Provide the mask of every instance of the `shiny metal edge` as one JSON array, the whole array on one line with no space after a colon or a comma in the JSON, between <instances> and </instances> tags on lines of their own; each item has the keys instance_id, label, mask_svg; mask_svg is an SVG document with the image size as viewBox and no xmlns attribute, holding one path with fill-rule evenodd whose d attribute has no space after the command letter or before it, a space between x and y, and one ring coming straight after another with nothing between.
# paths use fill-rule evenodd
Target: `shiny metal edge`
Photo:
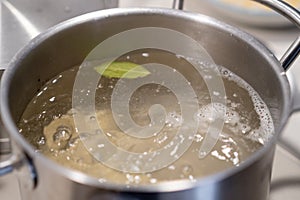
<instances>
[{"instance_id":1,"label":"shiny metal edge","mask_svg":"<svg viewBox=\"0 0 300 200\"><path fill-rule=\"evenodd\" d=\"M253 163L274 145L277 139L279 132L281 132L289 116L290 104L290 90L286 76L282 76L281 73L285 71L280 67L275 67L280 65L279 61L274 56L270 56L271 52L261 43L252 36L244 32L237 28L231 26L207 16L190 12L167 9L155 8L115 8L106 10L89 13L63 22L49 29L32 40L12 59L2 79L2 84L0 94L2 103L0 108L2 111L1 115L5 117L4 122L7 126L8 131L12 133L11 136L20 144L21 144L33 159L39 158L40 159L63 176L68 178L76 182L105 189L109 189L127 192L172 192L189 189L210 183L222 180L242 170ZM268 144L263 148L259 150L255 153L247 160L238 167L232 168L210 176L202 178L194 182L191 182L186 180L178 181L174 181L166 183L162 183L155 185L140 185L137 187L127 187L123 184L105 183L106 184L99 183L98 179L88 176L83 173L63 167L40 154L36 153L30 144L25 141L19 133L17 128L14 123L8 109L9 102L5 97L8 93L8 88L4 85L10 82L10 78L16 69L13 66L32 49L48 37L54 35L61 30L87 22L91 20L98 20L116 16L125 16L130 14L154 14L159 15L163 14L172 17L180 17L217 27L221 27L238 38L248 43L255 48L260 49L260 53L274 66L274 71L276 72L281 83L285 88L283 88L285 101L284 108L284 114L280 125L280 129Z\"/></svg>"}]
</instances>

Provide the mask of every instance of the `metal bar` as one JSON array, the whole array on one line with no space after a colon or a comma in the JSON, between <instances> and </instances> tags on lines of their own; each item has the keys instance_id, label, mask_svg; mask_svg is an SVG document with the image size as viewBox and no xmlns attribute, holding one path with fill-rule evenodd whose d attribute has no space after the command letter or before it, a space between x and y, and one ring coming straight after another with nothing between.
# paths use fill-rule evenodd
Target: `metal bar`
<instances>
[{"instance_id":1,"label":"metal bar","mask_svg":"<svg viewBox=\"0 0 300 200\"><path fill-rule=\"evenodd\" d=\"M280 60L281 64L285 71L287 71L289 68L294 62L297 58L300 52L300 35L289 48L285 53Z\"/></svg>"},{"instance_id":2,"label":"metal bar","mask_svg":"<svg viewBox=\"0 0 300 200\"><path fill-rule=\"evenodd\" d=\"M10 139L8 138L0 138L0 155L9 154L11 153L11 148Z\"/></svg>"},{"instance_id":3,"label":"metal bar","mask_svg":"<svg viewBox=\"0 0 300 200\"><path fill-rule=\"evenodd\" d=\"M300 29L300 12L295 8L283 1L279 0L252 0L267 6L276 11L288 19L292 22ZM284 70L288 70L289 68L294 62L297 58L300 52L300 37L298 37L295 41L289 48L284 55L280 60L281 63Z\"/></svg>"},{"instance_id":4,"label":"metal bar","mask_svg":"<svg viewBox=\"0 0 300 200\"><path fill-rule=\"evenodd\" d=\"M173 0L173 4L172 8L174 9L183 10L184 4L184 0Z\"/></svg>"}]
</instances>

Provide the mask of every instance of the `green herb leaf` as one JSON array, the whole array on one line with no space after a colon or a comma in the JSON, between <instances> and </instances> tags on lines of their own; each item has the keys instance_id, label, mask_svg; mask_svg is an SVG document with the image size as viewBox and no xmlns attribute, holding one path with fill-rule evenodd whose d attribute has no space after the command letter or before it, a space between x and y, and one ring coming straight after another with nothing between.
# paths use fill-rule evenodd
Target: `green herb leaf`
<instances>
[{"instance_id":1,"label":"green herb leaf","mask_svg":"<svg viewBox=\"0 0 300 200\"><path fill-rule=\"evenodd\" d=\"M131 62L113 62L108 66L109 63L104 63L99 66L94 67L95 70L100 74L106 77L111 78L122 78L133 79L141 77L144 77L150 74L150 72L142 66Z\"/></svg>"}]
</instances>

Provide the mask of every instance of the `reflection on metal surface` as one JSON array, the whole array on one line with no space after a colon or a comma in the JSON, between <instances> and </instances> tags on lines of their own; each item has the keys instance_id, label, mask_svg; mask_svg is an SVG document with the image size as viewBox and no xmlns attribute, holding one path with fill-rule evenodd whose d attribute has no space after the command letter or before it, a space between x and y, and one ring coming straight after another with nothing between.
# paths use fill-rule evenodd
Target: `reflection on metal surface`
<instances>
[{"instance_id":1,"label":"reflection on metal surface","mask_svg":"<svg viewBox=\"0 0 300 200\"><path fill-rule=\"evenodd\" d=\"M41 31L46 29L52 26L65 20L88 12L95 11L108 8L117 7L117 0L91 0L87 1L79 0L61 0L57 1L49 0L7 0L33 24L37 29Z\"/></svg>"},{"instance_id":2,"label":"reflection on metal surface","mask_svg":"<svg viewBox=\"0 0 300 200\"><path fill-rule=\"evenodd\" d=\"M271 186L271 192L270 190L271 195L270 196L270 200L281 200L285 198L287 198L290 200L294 200L299 199L299 192L297 192L300 188L300 178L284 178L286 179L281 179L273 182Z\"/></svg>"},{"instance_id":3,"label":"reflection on metal surface","mask_svg":"<svg viewBox=\"0 0 300 200\"><path fill-rule=\"evenodd\" d=\"M295 147L291 144L284 138L280 137L278 142L278 146L279 145L287 151L292 155L298 159L300 160L300 153L297 147Z\"/></svg>"},{"instance_id":4,"label":"reflection on metal surface","mask_svg":"<svg viewBox=\"0 0 300 200\"><path fill-rule=\"evenodd\" d=\"M10 143L10 139L8 138L1 138L0 136L0 155L7 154L11 153Z\"/></svg>"},{"instance_id":5,"label":"reflection on metal surface","mask_svg":"<svg viewBox=\"0 0 300 200\"><path fill-rule=\"evenodd\" d=\"M281 190L285 188L289 187L293 186L292 187L296 186L300 187L300 178L287 178L279 180L273 182L271 186L271 192L275 192Z\"/></svg>"},{"instance_id":6,"label":"reflection on metal surface","mask_svg":"<svg viewBox=\"0 0 300 200\"><path fill-rule=\"evenodd\" d=\"M8 9L15 17L20 23L24 29L28 34L30 38L33 38L39 34L40 32L23 14L15 7L9 2L7 1L3 1L3 6L6 6Z\"/></svg>"},{"instance_id":7,"label":"reflection on metal surface","mask_svg":"<svg viewBox=\"0 0 300 200\"><path fill-rule=\"evenodd\" d=\"M88 12L109 8L117 7L118 3L118 0L91 0L87 1L79 0L62 0L58 1L48 0L1 0L1 11L0 15L1 23L1 28L0 63L0 69L5 69L7 65L17 51L21 48L31 39L41 32L50 27L63 21Z\"/></svg>"},{"instance_id":8,"label":"reflection on metal surface","mask_svg":"<svg viewBox=\"0 0 300 200\"><path fill-rule=\"evenodd\" d=\"M184 2L184 0L173 0L173 3L172 8L175 9L183 10Z\"/></svg>"},{"instance_id":9,"label":"reflection on metal surface","mask_svg":"<svg viewBox=\"0 0 300 200\"><path fill-rule=\"evenodd\" d=\"M270 196L270 200L280 200L285 199L294 200L299 199L300 191L300 162L297 158L293 156L288 152L286 150L279 146L277 146L274 163L273 170L271 187Z\"/></svg>"}]
</instances>

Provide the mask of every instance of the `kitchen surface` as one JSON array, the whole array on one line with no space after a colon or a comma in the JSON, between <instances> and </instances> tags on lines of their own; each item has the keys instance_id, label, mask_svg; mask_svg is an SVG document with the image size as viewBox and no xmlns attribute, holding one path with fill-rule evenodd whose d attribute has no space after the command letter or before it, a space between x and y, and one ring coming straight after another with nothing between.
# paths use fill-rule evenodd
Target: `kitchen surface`
<instances>
[{"instance_id":1,"label":"kitchen surface","mask_svg":"<svg viewBox=\"0 0 300 200\"><path fill-rule=\"evenodd\" d=\"M119 2L115 0L93 0L85 1L81 0L65 1L57 1L43 0L13 0L5 1L1 0L1 7L0 12L1 26L0 33L1 39L0 48L0 65L1 69L5 69L8 63L15 53L31 39L49 27L65 19L87 12L106 8L121 7L167 7L169 8L173 6L173 1L167 0L119 0ZM271 189L270 200L280 200L284 199L291 200L295 200L299 199L300 193L300 135L299 130L300 112L292 114L277 146L273 170L272 185ZM206 0L185 0L184 5L184 10L202 13L209 15L233 25L237 26L258 38L280 58L300 33L300 31L293 25L287 22L283 22L280 25L260 24L240 22L238 19L227 15L221 12ZM19 192L18 183L14 175L10 175L0 178L0 199L11 200L18 200L22 199ZM289 72L289 76L293 77L295 85L300 87L300 59L298 59L291 68ZM300 104L300 91L299 93L299 106ZM55 15L52 11L56 11Z\"/></svg>"}]
</instances>

